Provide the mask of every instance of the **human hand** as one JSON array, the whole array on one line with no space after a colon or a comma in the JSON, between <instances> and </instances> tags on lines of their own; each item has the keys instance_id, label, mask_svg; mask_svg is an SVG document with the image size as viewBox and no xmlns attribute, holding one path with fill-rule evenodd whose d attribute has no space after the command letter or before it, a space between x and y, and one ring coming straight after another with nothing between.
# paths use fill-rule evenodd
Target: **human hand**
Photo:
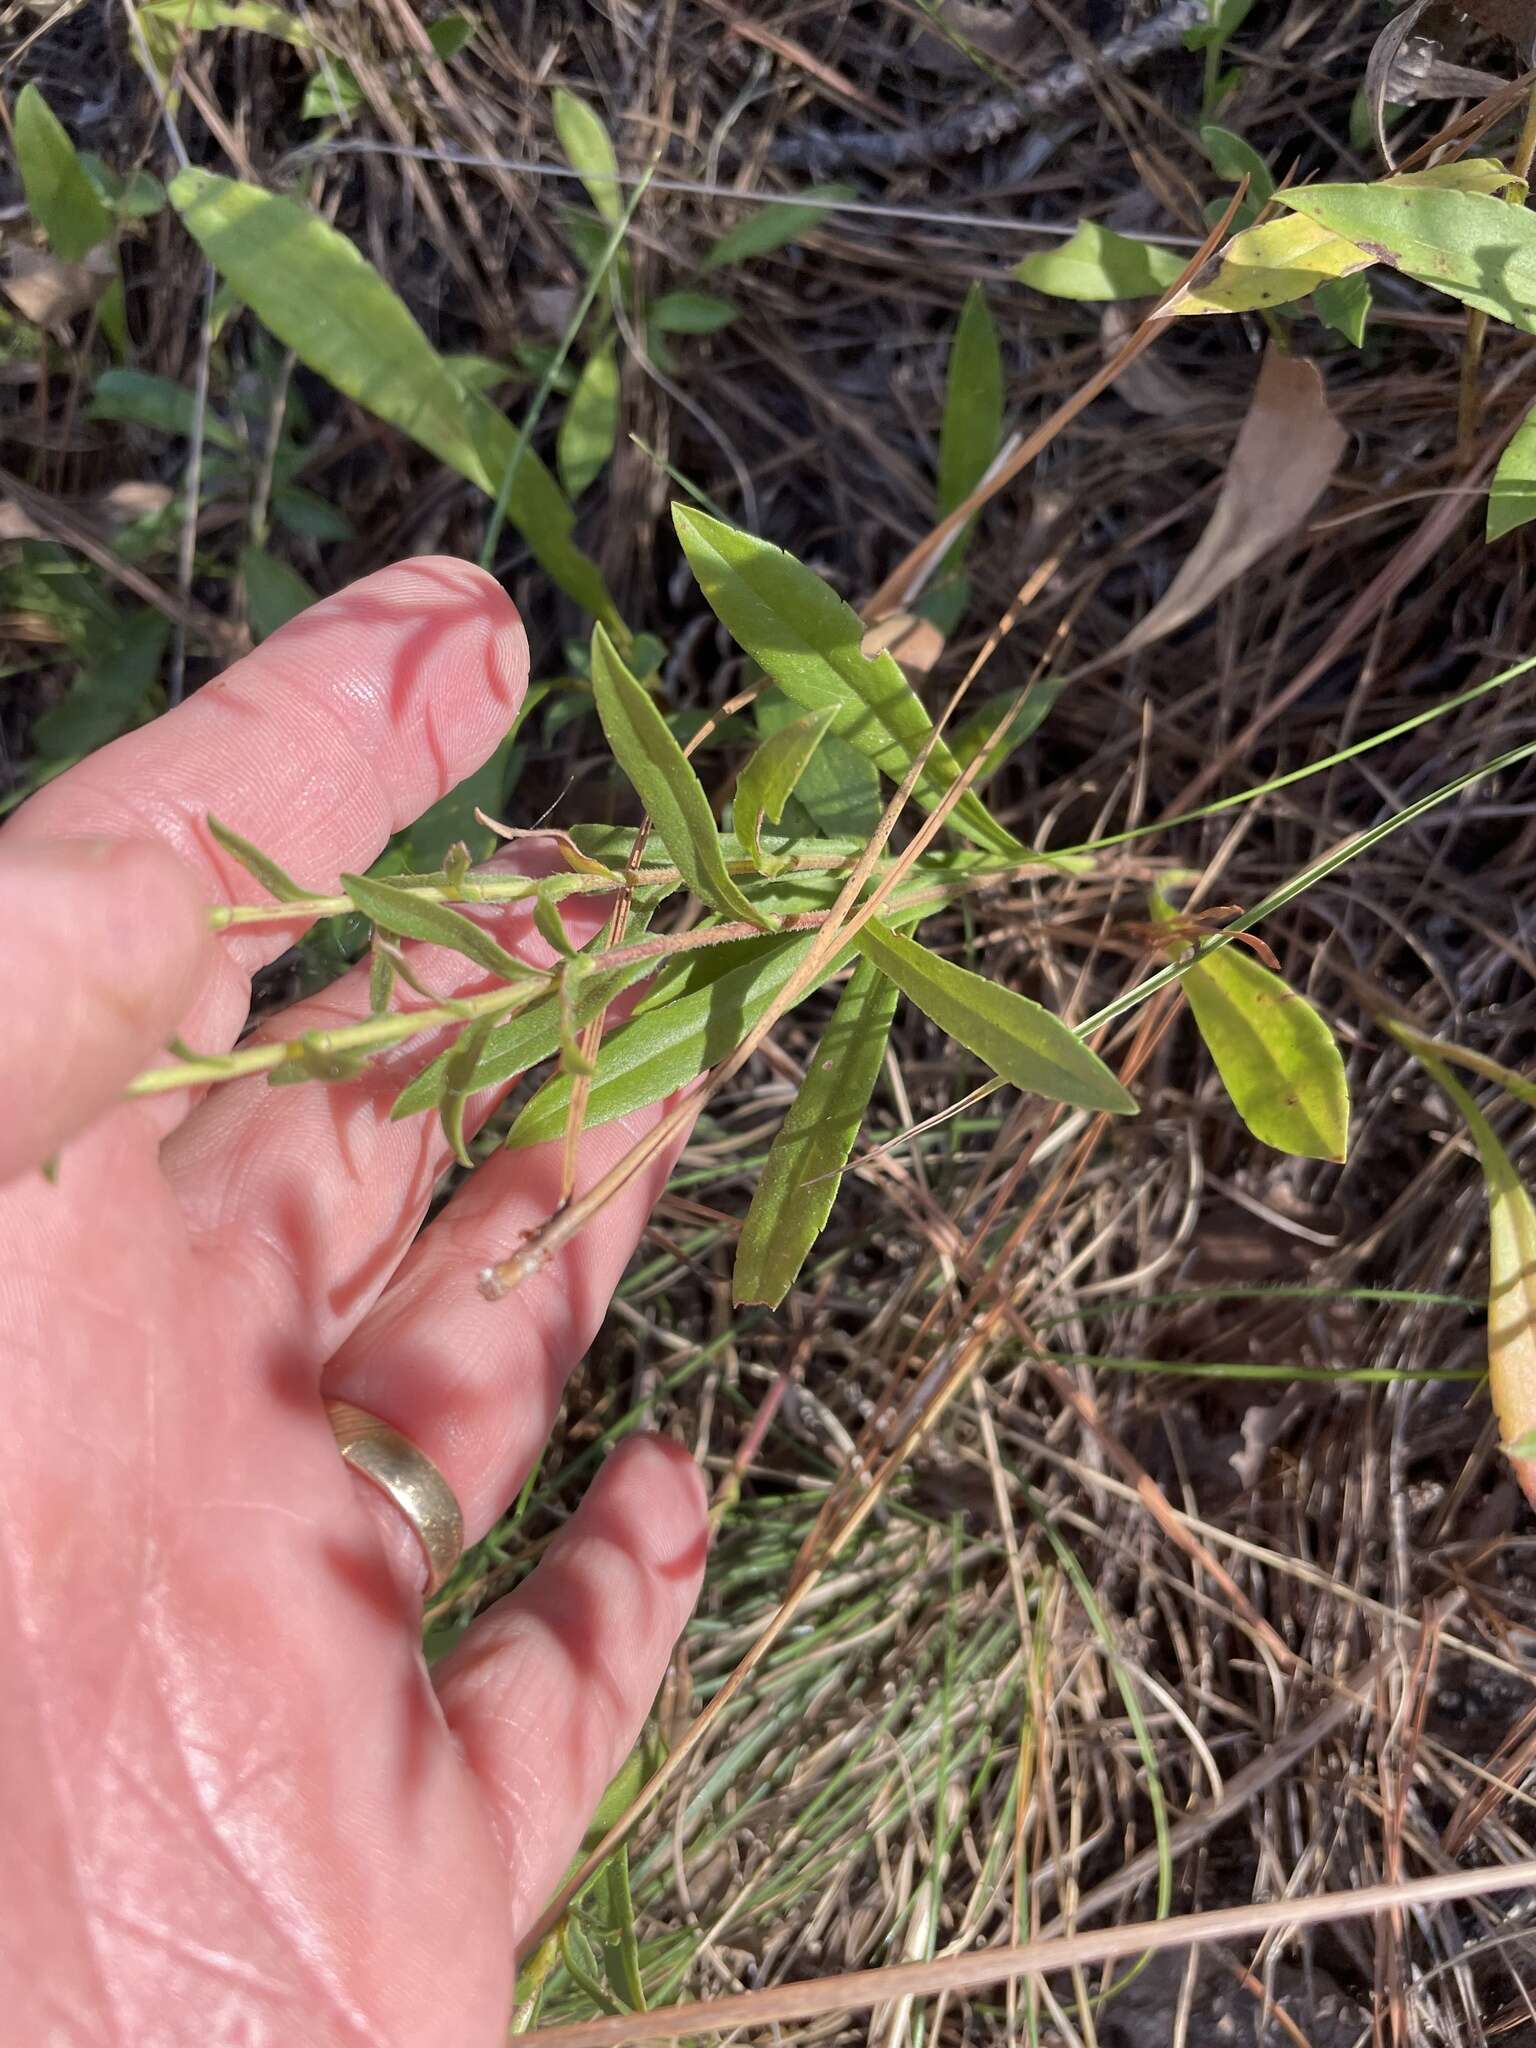
<instances>
[{"instance_id":1,"label":"human hand","mask_svg":"<svg viewBox=\"0 0 1536 2048\"><path fill-rule=\"evenodd\" d=\"M246 1021L250 974L293 940L297 924L209 936L206 906L260 893L207 833L209 806L312 887L372 862L390 835L483 761L510 724L526 683L526 642L512 606L491 580L460 562L428 559L375 575L306 613L178 710L106 748L35 796L0 835L6 1015L0 1026L0 1641L1 2004L9 2039L37 2043L479 2045L504 2038L517 1942L559 1880L604 1785L630 1750L697 1589L704 1555L703 1492L694 1466L670 1445L636 1440L613 1454L568 1527L524 1585L479 1620L429 1680L418 1652L423 1558L399 1513L337 1456L321 1394L344 1396L394 1424L438 1465L462 1503L468 1541L484 1535L530 1468L572 1367L592 1338L671 1161L661 1158L504 1304L485 1303L473 1278L554 1206L560 1148L496 1155L417 1239L446 1148L432 1119L388 1120L393 1090L437 1048L412 1044L354 1085L268 1088L262 1079L125 1103L119 1091L178 1032L199 1050L228 1048ZM262 1027L281 1036L368 1014L365 971ZM593 1183L637 1135L635 1117L587 1133L577 1186ZM444 994L482 985L457 957L413 947L428 985ZM520 908L490 923L502 943L545 965L553 957ZM587 898L570 918L582 938L605 912ZM61 1150L56 1186L35 1170Z\"/></svg>"}]
</instances>

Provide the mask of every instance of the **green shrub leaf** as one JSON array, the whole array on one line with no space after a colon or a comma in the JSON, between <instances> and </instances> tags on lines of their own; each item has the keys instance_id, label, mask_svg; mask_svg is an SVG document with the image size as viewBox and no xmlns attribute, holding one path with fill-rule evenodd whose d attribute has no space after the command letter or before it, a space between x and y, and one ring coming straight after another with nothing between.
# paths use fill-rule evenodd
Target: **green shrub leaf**
<instances>
[{"instance_id":1,"label":"green shrub leaf","mask_svg":"<svg viewBox=\"0 0 1536 2048\"><path fill-rule=\"evenodd\" d=\"M765 814L776 825L783 817L785 805L804 771L824 739L833 715L830 708L798 718L761 742L739 773L733 809L733 827L759 873L770 873L778 864L776 859L771 866L760 845L761 822Z\"/></svg>"},{"instance_id":2,"label":"green shrub leaf","mask_svg":"<svg viewBox=\"0 0 1536 2048\"><path fill-rule=\"evenodd\" d=\"M1502 452L1492 482L1487 510L1486 539L1491 542L1536 518L1536 408L1532 408Z\"/></svg>"},{"instance_id":3,"label":"green shrub leaf","mask_svg":"<svg viewBox=\"0 0 1536 2048\"><path fill-rule=\"evenodd\" d=\"M773 1142L746 1216L734 1263L733 1290L735 1302L778 1305L794 1281L833 1207L844 1167L856 1139L885 1054L899 993L897 986L866 959L855 968L810 1062L791 1108Z\"/></svg>"},{"instance_id":4,"label":"green shrub leaf","mask_svg":"<svg viewBox=\"0 0 1536 2048\"><path fill-rule=\"evenodd\" d=\"M557 136L569 164L577 171L597 213L610 228L617 226L623 211L623 199L618 180L618 162L604 121L587 102L559 87L553 94L552 113Z\"/></svg>"},{"instance_id":5,"label":"green shrub leaf","mask_svg":"<svg viewBox=\"0 0 1536 2048\"><path fill-rule=\"evenodd\" d=\"M855 942L862 953L947 1034L979 1056L1001 1078L1026 1091L1075 1106L1121 1114L1137 1114L1136 1101L1097 1056L1070 1028L1039 1004L936 955L911 938L872 918L858 933Z\"/></svg>"},{"instance_id":6,"label":"green shrub leaf","mask_svg":"<svg viewBox=\"0 0 1536 2048\"><path fill-rule=\"evenodd\" d=\"M561 484L571 498L577 498L600 475L612 456L619 428L619 370L615 344L611 340L597 346L587 358L562 418L557 439L557 466Z\"/></svg>"},{"instance_id":7,"label":"green shrub leaf","mask_svg":"<svg viewBox=\"0 0 1536 2048\"><path fill-rule=\"evenodd\" d=\"M592 683L599 718L616 760L636 790L670 855L692 891L722 915L772 929L772 922L750 902L727 868L710 803L691 765L651 697L626 668L601 625L594 630L592 645Z\"/></svg>"},{"instance_id":8,"label":"green shrub leaf","mask_svg":"<svg viewBox=\"0 0 1536 2048\"><path fill-rule=\"evenodd\" d=\"M1342 1162L1347 1153L1349 1100L1343 1060L1329 1027L1307 1001L1239 945L1231 944L1202 958L1183 975L1182 984L1199 1030L1232 1103L1249 1131L1263 1142L1289 1155ZM1166 925L1175 917L1164 902L1154 899L1154 914Z\"/></svg>"},{"instance_id":9,"label":"green shrub leaf","mask_svg":"<svg viewBox=\"0 0 1536 2048\"><path fill-rule=\"evenodd\" d=\"M864 629L856 614L813 572L783 550L689 507L675 504L674 521L685 552L706 599L738 643L806 710L833 712L830 731L853 744L893 780L900 781L931 732L931 719L888 652L868 660L860 650ZM950 823L976 844L1008 857L1025 851L969 791L950 814ZM940 802L960 770L942 740L930 752L915 792L930 810Z\"/></svg>"},{"instance_id":10,"label":"green shrub leaf","mask_svg":"<svg viewBox=\"0 0 1536 2048\"><path fill-rule=\"evenodd\" d=\"M1004 408L1003 366L996 327L980 283L973 283L966 296L949 356L938 468L937 511L943 518L974 490L995 458L1002 435ZM959 551L959 542L949 553L952 562Z\"/></svg>"},{"instance_id":11,"label":"green shrub leaf","mask_svg":"<svg viewBox=\"0 0 1536 2048\"><path fill-rule=\"evenodd\" d=\"M1312 293L1313 308L1324 325L1341 335L1357 348L1363 345L1365 330L1373 302L1372 287L1362 273L1321 283Z\"/></svg>"},{"instance_id":12,"label":"green shrub leaf","mask_svg":"<svg viewBox=\"0 0 1536 2048\"><path fill-rule=\"evenodd\" d=\"M465 1114L480 1056L496 1020L488 1016L466 1025L445 1059L443 1092L439 1105L440 1122L452 1156L468 1169L474 1163L469 1153L464 1132Z\"/></svg>"},{"instance_id":13,"label":"green shrub leaf","mask_svg":"<svg viewBox=\"0 0 1536 2048\"><path fill-rule=\"evenodd\" d=\"M255 880L280 902L295 903L317 900L315 892L306 889L293 880L276 861L210 813L207 818L209 830L216 842L235 858Z\"/></svg>"},{"instance_id":14,"label":"green shrub leaf","mask_svg":"<svg viewBox=\"0 0 1536 2048\"><path fill-rule=\"evenodd\" d=\"M15 153L29 212L42 229L54 254L64 262L79 262L112 233L113 218L88 177L71 140L36 85L28 83L18 95L13 116Z\"/></svg>"},{"instance_id":15,"label":"green shrub leaf","mask_svg":"<svg viewBox=\"0 0 1536 2048\"><path fill-rule=\"evenodd\" d=\"M867 843L877 827L883 807L878 769L868 757L829 730L802 771L789 811L805 813L805 820L824 835ZM758 731L767 737L798 721L800 706L778 689L759 694L752 708Z\"/></svg>"},{"instance_id":16,"label":"green shrub leaf","mask_svg":"<svg viewBox=\"0 0 1536 2048\"><path fill-rule=\"evenodd\" d=\"M95 384L88 412L90 419L141 425L160 432L191 438L196 430L197 401L194 392L163 376L129 368L111 368L101 373ZM207 443L231 453L239 451L240 443L231 426L210 409L204 408L203 432Z\"/></svg>"},{"instance_id":17,"label":"green shrub leaf","mask_svg":"<svg viewBox=\"0 0 1536 2048\"><path fill-rule=\"evenodd\" d=\"M241 300L307 365L345 394L406 434L494 499L519 445L517 432L496 407L458 382L401 300L348 239L296 201L195 168L186 168L172 181L169 198L194 239ZM554 479L531 448L522 447L507 512L551 580L580 604L622 633L618 614L595 563L572 542L574 514Z\"/></svg>"},{"instance_id":18,"label":"green shrub leaf","mask_svg":"<svg viewBox=\"0 0 1536 2048\"><path fill-rule=\"evenodd\" d=\"M802 200L758 205L735 227L719 238L706 255L700 268L708 273L775 251L792 243L819 224L837 203L858 197L852 186L834 185L810 189Z\"/></svg>"},{"instance_id":19,"label":"green shrub leaf","mask_svg":"<svg viewBox=\"0 0 1536 2048\"><path fill-rule=\"evenodd\" d=\"M500 946L490 935L450 905L376 877L343 875L340 882L358 910L378 927L396 936L415 939L452 949L489 972L507 981L529 978L535 971Z\"/></svg>"},{"instance_id":20,"label":"green shrub leaf","mask_svg":"<svg viewBox=\"0 0 1536 2048\"><path fill-rule=\"evenodd\" d=\"M259 643L317 601L317 594L300 572L262 548L252 545L242 550L239 561L253 636Z\"/></svg>"},{"instance_id":21,"label":"green shrub leaf","mask_svg":"<svg viewBox=\"0 0 1536 2048\"><path fill-rule=\"evenodd\" d=\"M1179 277L1186 260L1174 252L1120 235L1091 221L1082 221L1070 239L1056 247L1031 254L1014 267L1013 275L1026 285L1050 296L1082 301L1115 301L1160 295Z\"/></svg>"},{"instance_id":22,"label":"green shrub leaf","mask_svg":"<svg viewBox=\"0 0 1536 2048\"><path fill-rule=\"evenodd\" d=\"M704 293L681 291L663 295L649 307L650 323L662 333L699 335L719 332L738 318L738 309L727 300Z\"/></svg>"}]
</instances>

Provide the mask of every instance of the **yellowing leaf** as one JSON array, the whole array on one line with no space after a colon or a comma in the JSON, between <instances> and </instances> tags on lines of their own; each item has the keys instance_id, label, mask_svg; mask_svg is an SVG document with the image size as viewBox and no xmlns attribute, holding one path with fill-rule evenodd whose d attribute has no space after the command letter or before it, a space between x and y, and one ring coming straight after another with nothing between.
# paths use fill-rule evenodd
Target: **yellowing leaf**
<instances>
[{"instance_id":1,"label":"yellowing leaf","mask_svg":"<svg viewBox=\"0 0 1536 2048\"><path fill-rule=\"evenodd\" d=\"M1212 276L1200 275L1162 310L1162 317L1240 312L1280 306L1307 295L1325 280L1343 277L1369 267L1375 259L1352 243L1309 219L1292 216L1250 227L1219 250Z\"/></svg>"},{"instance_id":2,"label":"yellowing leaf","mask_svg":"<svg viewBox=\"0 0 1536 2048\"><path fill-rule=\"evenodd\" d=\"M857 615L814 573L787 552L680 503L672 511L684 551L707 600L738 643L800 704L810 711L832 710L831 732L852 743L894 781L900 780L932 731L930 717L889 652L868 660L860 650L865 630ZM954 828L989 850L1014 857L1024 850L969 791L949 815ZM929 753L915 792L929 810L938 804L960 771L949 749L940 740Z\"/></svg>"},{"instance_id":3,"label":"yellowing leaf","mask_svg":"<svg viewBox=\"0 0 1536 2048\"><path fill-rule=\"evenodd\" d=\"M612 456L619 428L619 371L615 346L611 340L596 347L587 358L562 419L557 440L557 466L561 483L570 498L579 497L604 469Z\"/></svg>"},{"instance_id":4,"label":"yellowing leaf","mask_svg":"<svg viewBox=\"0 0 1536 2048\"><path fill-rule=\"evenodd\" d=\"M1119 1114L1136 1114L1138 1104L1093 1051L1072 1030L1042 1006L933 953L912 938L870 918L855 937L857 949L950 1036L976 1054L1003 1079L1024 1090L1076 1106Z\"/></svg>"},{"instance_id":5,"label":"yellowing leaf","mask_svg":"<svg viewBox=\"0 0 1536 2048\"><path fill-rule=\"evenodd\" d=\"M1536 1432L1536 1210L1508 1154L1474 1100L1414 1033L1403 1039L1460 1111L1478 1147L1488 1195L1490 1228L1488 1331L1490 1394L1504 1447L1526 1497L1536 1506L1536 1444L1532 1440Z\"/></svg>"},{"instance_id":6,"label":"yellowing leaf","mask_svg":"<svg viewBox=\"0 0 1536 2048\"><path fill-rule=\"evenodd\" d=\"M1347 1150L1349 1102L1344 1063L1330 1030L1314 1009L1279 977L1234 943L1209 954L1186 971L1181 981L1197 1025L1230 1098L1249 1131L1261 1141L1294 1156L1343 1161ZM1175 914L1159 899L1154 899L1155 915L1171 924Z\"/></svg>"},{"instance_id":7,"label":"yellowing leaf","mask_svg":"<svg viewBox=\"0 0 1536 2048\"><path fill-rule=\"evenodd\" d=\"M664 844L691 890L722 915L772 930L773 922L746 897L726 866L710 804L696 774L651 697L625 667L601 625L594 630L591 655L593 689L600 721L616 760L637 791Z\"/></svg>"},{"instance_id":8,"label":"yellowing leaf","mask_svg":"<svg viewBox=\"0 0 1536 2048\"><path fill-rule=\"evenodd\" d=\"M112 217L88 178L72 141L35 85L29 83L20 90L14 112L15 153L29 212L42 229L55 256L65 263L78 263L112 232Z\"/></svg>"},{"instance_id":9,"label":"yellowing leaf","mask_svg":"<svg viewBox=\"0 0 1536 2048\"><path fill-rule=\"evenodd\" d=\"M1013 275L1026 285L1054 297L1085 301L1111 301L1159 295L1177 279L1187 259L1149 243L1119 235L1093 221L1082 221L1072 236L1058 247L1030 254L1014 267Z\"/></svg>"},{"instance_id":10,"label":"yellowing leaf","mask_svg":"<svg viewBox=\"0 0 1536 2048\"><path fill-rule=\"evenodd\" d=\"M777 1306L791 1286L828 1217L883 1060L898 997L896 985L865 959L858 964L810 1061L794 1101L773 1142L751 1202L738 1245L733 1274L734 1300Z\"/></svg>"},{"instance_id":11,"label":"yellowing leaf","mask_svg":"<svg viewBox=\"0 0 1536 2048\"><path fill-rule=\"evenodd\" d=\"M739 773L733 811L733 827L759 872L770 872L760 845L761 822L764 815L776 824L782 819L786 803L800 777L826 735L833 714L830 708L798 719L762 741Z\"/></svg>"},{"instance_id":12,"label":"yellowing leaf","mask_svg":"<svg viewBox=\"0 0 1536 2048\"><path fill-rule=\"evenodd\" d=\"M1254 395L1237 438L1211 519L1163 597L1113 651L1119 657L1156 641L1202 611L1261 558L1300 527L1331 478L1348 438L1329 408L1321 376L1315 365L1270 346L1264 355Z\"/></svg>"},{"instance_id":13,"label":"yellowing leaf","mask_svg":"<svg viewBox=\"0 0 1536 2048\"><path fill-rule=\"evenodd\" d=\"M578 603L622 633L621 621L596 564L573 543L573 510L544 465L495 406L459 383L399 297L346 237L296 201L195 168L185 168L170 185L170 201L213 266L273 334L336 388L406 434L494 498L518 455L507 511L544 571Z\"/></svg>"},{"instance_id":14,"label":"yellowing leaf","mask_svg":"<svg viewBox=\"0 0 1536 2048\"><path fill-rule=\"evenodd\" d=\"M617 159L605 125L598 114L587 103L566 90L557 88L553 96L552 112L556 133L569 164L577 171L597 213L611 227L618 225L624 207L619 185Z\"/></svg>"}]
</instances>

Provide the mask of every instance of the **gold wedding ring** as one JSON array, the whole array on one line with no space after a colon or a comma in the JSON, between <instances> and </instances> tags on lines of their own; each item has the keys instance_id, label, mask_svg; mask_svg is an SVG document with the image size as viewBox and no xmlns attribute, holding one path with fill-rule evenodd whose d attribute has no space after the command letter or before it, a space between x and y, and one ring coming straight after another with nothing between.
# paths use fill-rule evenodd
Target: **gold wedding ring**
<instances>
[{"instance_id":1,"label":"gold wedding ring","mask_svg":"<svg viewBox=\"0 0 1536 2048\"><path fill-rule=\"evenodd\" d=\"M393 1501L415 1533L429 1567L426 1592L429 1599L447 1580L464 1547L464 1526L461 1508L449 1484L434 1463L402 1434L374 1414L343 1400L327 1399L325 1409L342 1458Z\"/></svg>"}]
</instances>

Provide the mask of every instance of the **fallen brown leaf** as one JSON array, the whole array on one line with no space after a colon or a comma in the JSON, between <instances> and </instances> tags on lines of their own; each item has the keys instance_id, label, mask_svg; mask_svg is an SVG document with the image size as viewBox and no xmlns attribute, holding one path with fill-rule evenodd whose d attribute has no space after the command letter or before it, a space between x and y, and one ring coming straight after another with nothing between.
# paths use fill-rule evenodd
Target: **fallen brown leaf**
<instances>
[{"instance_id":1,"label":"fallen brown leaf","mask_svg":"<svg viewBox=\"0 0 1536 2048\"><path fill-rule=\"evenodd\" d=\"M1250 407L1238 434L1212 517L1164 596L1112 652L1116 658L1151 644L1196 616L1263 556L1297 531L1331 478L1348 437L1329 408L1321 376L1314 365L1272 348L1266 352Z\"/></svg>"}]
</instances>

